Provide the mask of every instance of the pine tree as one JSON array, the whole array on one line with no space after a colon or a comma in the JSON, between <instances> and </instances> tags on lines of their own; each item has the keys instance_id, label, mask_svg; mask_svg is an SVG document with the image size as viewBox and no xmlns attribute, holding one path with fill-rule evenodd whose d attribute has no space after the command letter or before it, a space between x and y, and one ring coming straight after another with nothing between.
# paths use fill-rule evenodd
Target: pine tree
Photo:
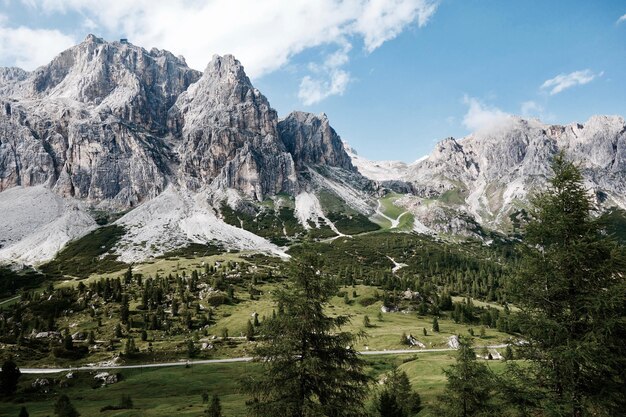
<instances>
[{"instance_id":1,"label":"pine tree","mask_svg":"<svg viewBox=\"0 0 626 417\"><path fill-rule=\"evenodd\" d=\"M440 330L438 321L437 317L434 317L433 319L432 328L433 332L434 332L438 333Z\"/></svg>"},{"instance_id":2,"label":"pine tree","mask_svg":"<svg viewBox=\"0 0 626 417\"><path fill-rule=\"evenodd\" d=\"M73 350L73 340L71 336L68 331L63 337L63 345L64 349L69 351Z\"/></svg>"},{"instance_id":3,"label":"pine tree","mask_svg":"<svg viewBox=\"0 0 626 417\"><path fill-rule=\"evenodd\" d=\"M211 402L207 408L204 414L208 417L222 417L222 410L220 400L218 395L214 394L212 397Z\"/></svg>"},{"instance_id":4,"label":"pine tree","mask_svg":"<svg viewBox=\"0 0 626 417\"><path fill-rule=\"evenodd\" d=\"M254 326L250 320L248 320L247 325L246 334L246 338L249 342L250 341L254 340L255 336L255 330Z\"/></svg>"},{"instance_id":5,"label":"pine tree","mask_svg":"<svg viewBox=\"0 0 626 417\"><path fill-rule=\"evenodd\" d=\"M121 324L118 322L115 327L114 334L115 332L115 337L119 338L123 336Z\"/></svg>"},{"instance_id":6,"label":"pine tree","mask_svg":"<svg viewBox=\"0 0 626 417\"><path fill-rule=\"evenodd\" d=\"M321 263L318 258L310 256L294 264L289 287L276 293L276 301L284 307L284 313L264 322L264 338L255 349L255 357L260 359L265 370L260 377L250 377L242 387L253 398L248 402L250 414L254 416L315 417L320 416L353 417L364 416L363 403L367 395L369 378L363 373L364 362L352 347L356 336L340 329L349 321L346 316L330 317L324 313L324 305L338 292L334 281L321 273Z\"/></svg>"},{"instance_id":7,"label":"pine tree","mask_svg":"<svg viewBox=\"0 0 626 417\"><path fill-rule=\"evenodd\" d=\"M516 297L516 303L521 309L519 325L529 344L519 349L520 354L534 363L535 377L547 385L546 400L541 407L557 414L577 417L602 410L608 414L618 413L626 404L626 398L623 394L626 377L626 348L623 342L626 332L626 326L623 319L626 314L626 286L624 278L626 267L624 251L606 232L600 221L592 217L593 203L584 183L580 169L560 154L555 157L553 165L554 176L547 191L540 194L533 200L532 220L526 227L525 261L520 274L514 281L510 293Z\"/></svg>"},{"instance_id":8,"label":"pine tree","mask_svg":"<svg viewBox=\"0 0 626 417\"><path fill-rule=\"evenodd\" d=\"M385 417L406 417L406 415L399 404L397 399L393 393L385 389L380 395L377 400L376 409L376 416Z\"/></svg>"},{"instance_id":9,"label":"pine tree","mask_svg":"<svg viewBox=\"0 0 626 417\"><path fill-rule=\"evenodd\" d=\"M467 417L477 415L498 415L493 404L490 400L493 395L494 385L493 376L486 365L477 361L475 352L471 345L471 341L460 335L456 363L444 371L448 381L443 395L439 397L434 407L435 415L443 417Z\"/></svg>"},{"instance_id":10,"label":"pine tree","mask_svg":"<svg viewBox=\"0 0 626 417\"><path fill-rule=\"evenodd\" d=\"M130 356L134 355L137 351L137 349L135 343L134 338L130 337L128 337L126 341L124 349L124 353L126 356Z\"/></svg>"},{"instance_id":11,"label":"pine tree","mask_svg":"<svg viewBox=\"0 0 626 417\"><path fill-rule=\"evenodd\" d=\"M187 354L189 358L193 358L195 354L196 350L195 345L193 340L189 339L187 342Z\"/></svg>"},{"instance_id":12,"label":"pine tree","mask_svg":"<svg viewBox=\"0 0 626 417\"><path fill-rule=\"evenodd\" d=\"M70 398L64 394L59 397L55 403L54 408L55 415L58 417L79 417L80 415L71 403Z\"/></svg>"},{"instance_id":13,"label":"pine tree","mask_svg":"<svg viewBox=\"0 0 626 417\"><path fill-rule=\"evenodd\" d=\"M12 359L4 360L1 370L0 375L0 394L12 394L16 391L18 382L21 376L21 372L14 361Z\"/></svg>"},{"instance_id":14,"label":"pine tree","mask_svg":"<svg viewBox=\"0 0 626 417\"><path fill-rule=\"evenodd\" d=\"M386 378L384 384L383 389L376 397L374 403L374 415L377 417L412 417L420 411L421 407L421 399L418 393L411 390L410 382L406 373L395 368Z\"/></svg>"},{"instance_id":15,"label":"pine tree","mask_svg":"<svg viewBox=\"0 0 626 417\"><path fill-rule=\"evenodd\" d=\"M29 417L29 414L26 408L27 407L22 406L18 415L18 417Z\"/></svg>"},{"instance_id":16,"label":"pine tree","mask_svg":"<svg viewBox=\"0 0 626 417\"><path fill-rule=\"evenodd\" d=\"M125 293L122 297L122 299L120 307L120 319L122 323L127 323L129 318L130 311L128 297Z\"/></svg>"}]
</instances>

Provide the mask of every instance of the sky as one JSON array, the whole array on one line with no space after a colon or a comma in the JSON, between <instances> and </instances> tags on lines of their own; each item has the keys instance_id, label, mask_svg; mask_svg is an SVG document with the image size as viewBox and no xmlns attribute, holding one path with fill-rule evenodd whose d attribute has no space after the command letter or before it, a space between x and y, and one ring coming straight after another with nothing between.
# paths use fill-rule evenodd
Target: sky
<instances>
[{"instance_id":1,"label":"sky","mask_svg":"<svg viewBox=\"0 0 626 417\"><path fill-rule=\"evenodd\" d=\"M111 41L124 38L147 49L156 47L184 56L191 67L202 70L214 54L234 54L242 63L253 82L283 118L293 109L326 114L337 133L363 156L375 160L401 160L409 163L430 152L437 141L450 136L459 138L494 125L513 114L553 124L584 123L592 114L626 115L626 0L535 0L515 1L485 0L109 0L0 0L0 66L17 66L30 70L47 63L59 52L81 41L90 33Z\"/></svg>"}]
</instances>

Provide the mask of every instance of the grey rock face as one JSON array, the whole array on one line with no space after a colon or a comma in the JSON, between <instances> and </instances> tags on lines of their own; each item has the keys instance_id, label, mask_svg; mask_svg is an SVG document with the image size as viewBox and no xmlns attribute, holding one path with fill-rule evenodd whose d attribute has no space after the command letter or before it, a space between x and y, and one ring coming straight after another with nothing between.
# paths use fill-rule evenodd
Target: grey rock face
<instances>
[{"instance_id":1,"label":"grey rock face","mask_svg":"<svg viewBox=\"0 0 626 417\"><path fill-rule=\"evenodd\" d=\"M13 67L0 67L0 96L8 95L12 93L15 85L24 80L28 77L29 73L21 68Z\"/></svg>"},{"instance_id":2,"label":"grey rock face","mask_svg":"<svg viewBox=\"0 0 626 417\"><path fill-rule=\"evenodd\" d=\"M149 52L129 44L109 43L90 35L84 42L63 52L49 64L29 74L12 69L3 71L8 87L0 91L6 98L0 100L0 191L13 186L47 184L62 195L85 199L94 204L120 208L131 207L146 199L158 195L166 186L172 154L165 142L167 112L179 94L200 77L200 72L189 69L182 60L165 51L153 50Z\"/></svg>"},{"instance_id":3,"label":"grey rock face","mask_svg":"<svg viewBox=\"0 0 626 417\"><path fill-rule=\"evenodd\" d=\"M508 124L496 130L478 132L458 141L450 138L440 142L428 158L412 166L407 179L414 184L418 194L431 198L452 190L462 197L461 208L466 209L480 222L497 228L507 221L507 216L526 205L530 193L544 188L551 173L550 164L555 154L563 149L568 158L580 164L589 189L598 196L598 203L607 206L615 205L626 207L626 124L623 118L615 116L594 116L584 124L574 124L563 126L543 124L535 120L512 118Z\"/></svg>"},{"instance_id":4,"label":"grey rock face","mask_svg":"<svg viewBox=\"0 0 626 417\"><path fill-rule=\"evenodd\" d=\"M114 42L110 43L89 34L84 42L61 53L49 64L35 70L26 82L24 95L29 98L48 99L57 98L68 99L91 106L97 106L99 110L113 115L124 121L137 124L154 132L164 133L167 112L174 103L179 94L186 90L188 86L200 78L201 73L187 67L186 63L169 52L156 49L149 51L130 44Z\"/></svg>"},{"instance_id":5,"label":"grey rock face","mask_svg":"<svg viewBox=\"0 0 626 417\"><path fill-rule=\"evenodd\" d=\"M30 186L45 183L56 175L54 160L44 147L44 142L40 140L36 133L31 130L25 122L26 115L11 101L0 100L0 192L17 185Z\"/></svg>"},{"instance_id":6,"label":"grey rock face","mask_svg":"<svg viewBox=\"0 0 626 417\"><path fill-rule=\"evenodd\" d=\"M294 158L298 169L305 165L328 165L356 172L350 157L346 152L342 141L330 124L325 114L318 116L310 113L295 111L278 123L278 130L280 137L286 148Z\"/></svg>"},{"instance_id":7,"label":"grey rock face","mask_svg":"<svg viewBox=\"0 0 626 417\"><path fill-rule=\"evenodd\" d=\"M252 86L239 61L230 55L214 57L207 67L201 79L180 96L170 111L168 125L177 142L177 150L180 157L180 175L191 189L196 189L216 178L218 185L237 189L252 197L262 200L266 196L283 192L295 194L297 185L293 160L278 137L276 112L271 108L266 98Z\"/></svg>"}]
</instances>

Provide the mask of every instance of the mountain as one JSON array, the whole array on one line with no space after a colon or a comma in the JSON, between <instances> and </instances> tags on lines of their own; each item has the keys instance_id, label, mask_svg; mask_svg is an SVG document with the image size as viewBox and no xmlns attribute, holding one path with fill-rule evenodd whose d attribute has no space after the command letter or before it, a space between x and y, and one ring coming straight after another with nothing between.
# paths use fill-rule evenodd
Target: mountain
<instances>
[{"instance_id":1,"label":"mountain","mask_svg":"<svg viewBox=\"0 0 626 417\"><path fill-rule=\"evenodd\" d=\"M528 120L511 116L506 123L498 127L479 131L461 139L447 138L438 143L428 157L407 166L403 170L387 169L385 175L396 175L396 179L411 184L413 188L412 195L404 197L399 203L425 224L437 232L481 235L477 225L499 231L512 232L525 214L530 196L545 187L551 173L550 164L554 155L562 150L572 160L580 164L587 186L600 208L626 207L626 123L621 116L593 116L585 124L575 123L563 126L544 124L537 120ZM376 173L371 179L381 178L381 173Z\"/></svg>"},{"instance_id":2,"label":"mountain","mask_svg":"<svg viewBox=\"0 0 626 417\"><path fill-rule=\"evenodd\" d=\"M29 73L15 68L0 68L0 204L13 215L0 222L0 230L8 231L0 245L0 259L18 260L30 263L50 259L64 244L95 229L98 223L113 221L127 231L112 251L126 260L138 260L192 243L214 242L238 249L261 249L277 253L278 247L234 224L227 210L242 211L257 217L264 210L263 201L275 199L277 211L285 204L295 220L296 201L310 201L315 207L316 191L323 189L342 203L342 193L349 190L349 205L366 214L373 212L374 203L368 193L375 190L371 182L358 174L326 117L297 112L280 121L266 98L252 85L240 62L230 55L213 57L203 73L190 69L183 58L158 49L147 50L126 42L107 42L90 34L83 42L61 53L51 62ZM24 208L20 200L45 201L54 205L34 228L28 226L43 208L35 206ZM322 209L302 216L303 204L299 204L299 216L319 226ZM63 220L81 217L81 228Z\"/></svg>"},{"instance_id":3,"label":"mountain","mask_svg":"<svg viewBox=\"0 0 626 417\"><path fill-rule=\"evenodd\" d=\"M32 264L73 258L66 252L81 253L69 242L89 242L91 263L106 260L113 268L190 247L205 251L214 245L227 249L260 251L281 256L291 243L315 239L328 239L382 230L433 234L443 238L471 237L487 241L498 235L516 234L526 215L531 194L546 187L552 156L561 151L580 163L589 189L601 210L610 209L613 217L626 207L626 122L618 116L595 116L584 124L554 125L513 117L497 127L482 130L460 139L448 138L439 142L431 154L412 163L367 160L343 142L326 115L294 111L281 120L265 96L253 86L241 63L231 55L214 56L202 73L188 67L184 59L159 49L147 50L124 41L111 43L90 34L83 42L61 53L51 62L29 73L17 68L0 68L0 233L0 261Z\"/></svg>"}]
</instances>

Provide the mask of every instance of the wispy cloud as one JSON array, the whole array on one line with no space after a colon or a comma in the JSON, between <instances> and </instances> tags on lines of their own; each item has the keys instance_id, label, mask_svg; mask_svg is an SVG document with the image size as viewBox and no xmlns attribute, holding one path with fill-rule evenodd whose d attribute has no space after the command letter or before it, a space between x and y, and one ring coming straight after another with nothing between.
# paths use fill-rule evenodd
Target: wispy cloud
<instances>
[{"instance_id":1,"label":"wispy cloud","mask_svg":"<svg viewBox=\"0 0 626 417\"><path fill-rule=\"evenodd\" d=\"M247 73L254 79L286 65L297 54L314 47L337 47L339 54L322 58L317 64L320 69L304 76L301 83L301 97L306 104L336 94L342 94L350 79L347 67L349 55L343 52L346 44L363 43L366 54L402 33L410 25L424 26L436 11L439 0L289 0L241 0L236 2L229 0L198 1L194 0L73 0L20 0L25 4L48 14L77 12L84 16L89 25L123 37L138 45L163 48L185 56L190 66L202 70L213 54L233 53L245 66Z\"/></svg>"},{"instance_id":2,"label":"wispy cloud","mask_svg":"<svg viewBox=\"0 0 626 417\"><path fill-rule=\"evenodd\" d=\"M490 130L504 126L512 120L511 115L495 107L486 105L476 98L468 97L467 95L463 97L463 102L469 107L463 119L463 126L472 131Z\"/></svg>"},{"instance_id":3,"label":"wispy cloud","mask_svg":"<svg viewBox=\"0 0 626 417\"><path fill-rule=\"evenodd\" d=\"M319 102L332 95L342 95L345 91L351 79L350 74L341 68L349 61L349 53L352 47L350 43L345 42L342 48L329 55L327 55L322 65L312 63L308 66L312 74L304 76L299 87L298 97L304 105L311 105Z\"/></svg>"},{"instance_id":4,"label":"wispy cloud","mask_svg":"<svg viewBox=\"0 0 626 417\"><path fill-rule=\"evenodd\" d=\"M625 14L618 18L618 19L616 23L619 24L625 21L626 21L626 14Z\"/></svg>"},{"instance_id":5,"label":"wispy cloud","mask_svg":"<svg viewBox=\"0 0 626 417\"><path fill-rule=\"evenodd\" d=\"M554 95L574 86L587 84L597 78L602 76L604 72L595 73L589 69L577 71L567 74L560 74L553 78L547 80L539 87L543 90L549 90L549 95Z\"/></svg>"},{"instance_id":6,"label":"wispy cloud","mask_svg":"<svg viewBox=\"0 0 626 417\"><path fill-rule=\"evenodd\" d=\"M521 104L521 115L525 117L529 116L533 116L541 114L543 111L543 107L535 102L536 101L529 100L531 101L526 101Z\"/></svg>"}]
</instances>

